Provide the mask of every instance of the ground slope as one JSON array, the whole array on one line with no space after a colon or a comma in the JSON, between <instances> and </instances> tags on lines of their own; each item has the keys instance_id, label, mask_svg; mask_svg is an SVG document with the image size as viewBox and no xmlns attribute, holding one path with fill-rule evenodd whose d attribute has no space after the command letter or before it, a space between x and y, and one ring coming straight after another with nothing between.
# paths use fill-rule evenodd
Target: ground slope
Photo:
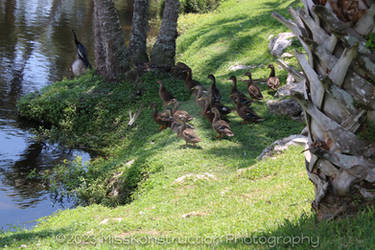
<instances>
[{"instance_id":1,"label":"ground slope","mask_svg":"<svg viewBox=\"0 0 375 250\"><path fill-rule=\"evenodd\" d=\"M101 205L94 205L63 211L44 219L33 230L12 232L0 234L0 246L12 248L23 246L35 249L85 247L104 249L119 247L146 248L182 247L219 248L236 247L240 248L297 247L304 248L319 245L324 248L337 247L371 246L371 227L373 220L373 210L354 219L328 224L316 224L310 210L310 203L313 198L313 188L305 173L303 147L292 147L283 154L261 162L256 162L256 156L267 146L276 140L301 131L303 124L268 112L263 101L254 105L257 112L267 120L261 123L241 126L239 117L234 113L228 115L235 135L232 139L217 140L208 122L199 116L199 110L194 102L183 89L183 82L165 78L166 85L182 102L181 107L196 117L193 124L202 140L198 148L183 148L184 143L170 129L159 132L151 117L151 111L146 108L137 121L136 126L130 130L126 127L128 110L135 110L141 101L147 102L145 107L153 101L159 101L154 76L145 76L143 80L144 96L147 100L137 99L136 105L126 99L131 92L125 82L116 86L93 82L96 78L89 75L77 80L58 83L48 88L38 97L31 97L22 104L30 117L35 117L46 112L61 114L55 125L60 134L66 135L65 143L75 143L68 138L75 138L87 147L105 155L84 168L78 162L66 164L82 178L71 183L89 203L103 202L112 205L111 201L103 198L111 184L112 176L118 176L121 194L127 196L122 200L130 203L112 208ZM231 72L228 67L239 64L254 65L266 65L274 60L267 50L267 36L286 30L270 17L271 10L277 10L286 14L286 8L295 1L264 0L260 1L238 0L227 0L216 12L202 15L187 15L180 18L180 36L178 40L178 60L186 62L193 68L194 78L208 85L207 73L215 74L227 105L232 105L229 98L230 84L228 79L231 74L241 77L245 71ZM65 100L67 95L71 98L65 106L46 110L54 100ZM261 67L253 70L255 78L267 77L268 71ZM77 107L88 110L83 117L87 123L75 117ZM262 89L266 99L273 98L263 85ZM84 107L78 106L82 97L86 98ZM286 74L281 71L281 79L285 80ZM241 84L240 89L245 92L245 86ZM347 230L350 224L353 230Z\"/></svg>"}]
</instances>

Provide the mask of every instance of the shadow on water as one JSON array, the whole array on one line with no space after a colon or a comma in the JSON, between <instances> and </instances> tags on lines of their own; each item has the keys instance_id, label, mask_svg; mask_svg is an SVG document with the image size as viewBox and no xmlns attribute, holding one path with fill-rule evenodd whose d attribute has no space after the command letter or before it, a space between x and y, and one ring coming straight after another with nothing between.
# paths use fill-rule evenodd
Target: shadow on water
<instances>
[{"instance_id":1,"label":"shadow on water","mask_svg":"<svg viewBox=\"0 0 375 250\"><path fill-rule=\"evenodd\" d=\"M77 156L82 157L83 163L91 158L89 153L77 150L67 150L58 145L49 145L35 141L30 131L30 126L20 123L17 119L16 103L20 97L28 93L39 89L55 81L71 76L70 66L75 57L75 47L72 36L71 29L76 30L82 43L87 47L90 61L94 64L92 23L93 15L93 3L89 0L78 1L74 0L5 0L0 2L0 228L7 228L7 224L21 225L52 213L58 209L72 206L71 202L65 200L57 204L48 192L49 187L42 183L41 174L52 168L65 159L73 159ZM116 5L118 9L122 25L128 41L132 15L132 0L126 1L116 0ZM151 16L155 16L158 11L151 11ZM150 34L156 33L151 26ZM25 225L29 227L36 223Z\"/></svg>"}]
</instances>

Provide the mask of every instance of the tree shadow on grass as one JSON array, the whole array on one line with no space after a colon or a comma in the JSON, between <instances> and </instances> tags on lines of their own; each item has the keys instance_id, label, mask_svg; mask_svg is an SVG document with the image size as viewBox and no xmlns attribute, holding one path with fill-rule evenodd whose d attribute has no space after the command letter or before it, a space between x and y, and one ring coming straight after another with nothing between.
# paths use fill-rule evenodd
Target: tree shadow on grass
<instances>
[{"instance_id":1,"label":"tree shadow on grass","mask_svg":"<svg viewBox=\"0 0 375 250\"><path fill-rule=\"evenodd\" d=\"M203 51L210 46L217 44L218 47L215 50L214 56L207 55L207 59L200 64L195 63L194 68L199 68L203 75L213 73L225 63L230 62L234 54L248 54L251 49L258 49L253 45L257 45L262 36L276 30L285 30L286 28L271 16L273 11L277 11L283 15L290 16L287 9L291 6L296 6L296 1L285 7L279 6L283 4L276 2L265 2L257 8L262 9L262 13L254 16L244 15L237 15L234 17L224 17L215 22L205 24L191 30L179 40L178 54L188 53L189 47L198 48ZM254 64L268 64L272 57L270 53L265 53L256 58L252 57L249 63ZM255 27L263 27L250 34L242 34L245 29L251 30ZM224 41L223 45L217 41Z\"/></svg>"},{"instance_id":2,"label":"tree shadow on grass","mask_svg":"<svg viewBox=\"0 0 375 250\"><path fill-rule=\"evenodd\" d=\"M225 17L215 21L198 26L187 33L181 38L178 53L182 54L185 53L188 59L190 48L194 48L193 51L200 51L205 60L199 60L199 62L194 62L194 68L199 68L200 75L194 78L202 77L198 80L208 87L211 82L205 77L210 73L215 73L239 54L246 55L257 49L256 45L260 43L265 43L261 39L276 30L286 30L286 28L276 20L271 17L272 11L277 11L283 15L289 16L288 9L291 6L295 7L298 3L294 1L288 5L283 2L265 2L259 5L257 11L262 13L251 16L238 14L234 17ZM216 76L217 80L217 85L220 90L223 97L223 104L228 106L233 109L233 113L229 115L230 124L235 136L226 140L235 141L239 143L239 147L223 147L207 150L207 153L217 157L223 156L240 159L237 168L247 167L255 163L257 156L268 146L276 140L294 134L299 134L303 127L303 122L290 120L289 118L269 113L265 104L266 100L256 103L252 105L256 112L266 120L262 123L254 124L240 125L241 120L236 113L234 104L230 100L229 95L233 84L228 80L231 75L235 75L238 79L248 79L243 76L244 71L229 72ZM268 65L274 57L266 50L263 52L257 51L255 56L249 56L248 63L252 65ZM242 82L238 81L238 89L244 93L247 93L247 84ZM203 120L204 128L210 129L210 124ZM259 85L262 91L268 90L266 85ZM249 34L246 30L253 30L255 31ZM212 54L204 54L210 52L211 50ZM264 78L268 78L268 73ZM281 77L285 77L284 73Z\"/></svg>"},{"instance_id":3,"label":"tree shadow on grass","mask_svg":"<svg viewBox=\"0 0 375 250\"><path fill-rule=\"evenodd\" d=\"M244 247L286 249L309 249L313 248L326 249L373 249L375 244L375 239L373 236L373 226L375 222L375 216L373 208L361 212L355 216L351 216L346 218L333 221L318 221L314 214L309 215L303 214L295 221L286 220L282 223L277 228L248 234L237 237L233 237L220 242L219 247L228 248L242 248Z\"/></svg>"},{"instance_id":4,"label":"tree shadow on grass","mask_svg":"<svg viewBox=\"0 0 375 250\"><path fill-rule=\"evenodd\" d=\"M68 228L62 228L58 230L50 230L34 231L36 230L31 231L27 230L17 231L17 233L4 233L0 232L0 247L9 246L7 247L15 246L13 247L24 245L28 246L30 244L34 244L36 241L41 240L48 238L51 238L51 243L55 243L66 244L73 243L75 242L68 242L73 239L73 237L69 238L69 233L73 232Z\"/></svg>"}]
</instances>

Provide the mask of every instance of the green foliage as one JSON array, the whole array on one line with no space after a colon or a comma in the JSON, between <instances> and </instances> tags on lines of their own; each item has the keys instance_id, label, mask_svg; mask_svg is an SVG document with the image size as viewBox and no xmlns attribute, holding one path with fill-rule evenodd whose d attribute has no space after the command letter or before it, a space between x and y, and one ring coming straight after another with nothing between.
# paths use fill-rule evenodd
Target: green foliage
<instances>
[{"instance_id":1,"label":"green foliage","mask_svg":"<svg viewBox=\"0 0 375 250\"><path fill-rule=\"evenodd\" d=\"M59 196L70 195L78 198L81 204L103 203L111 206L128 202L138 183L146 176L144 172L146 167L141 163L135 167L127 169L123 174L123 181L120 189L122 195L114 199L108 196L111 188L108 184L112 174L117 171L120 164L114 163L110 159L118 144L124 143L124 150L131 151L136 148L141 149L146 137L150 135L149 128L154 126L149 107L152 102L161 103L158 94L158 88L157 79L162 79L165 85L174 95L178 100L185 101L188 97L188 93L184 89L183 82L171 78L165 79L161 76L150 74L144 75L141 81L136 85L124 82L116 83L107 83L97 76L90 73L77 79L58 82L42 89L40 93L33 93L21 98L18 104L19 113L21 117L40 123L45 126L34 129L40 140L47 139L53 142L57 141L73 148L82 148L92 152L93 156L105 155L109 160L95 160L87 166L82 166L78 161L68 162L55 169L50 178L46 178ZM144 110L138 119L137 124L133 129L129 129L127 125L129 121L129 111L136 112L141 104L144 103ZM141 96L136 94L142 92Z\"/></svg>"},{"instance_id":2,"label":"green foliage","mask_svg":"<svg viewBox=\"0 0 375 250\"><path fill-rule=\"evenodd\" d=\"M181 7L180 7L181 12L186 13L205 13L213 10L217 8L223 0L182 0L180 1Z\"/></svg>"},{"instance_id":3,"label":"green foliage","mask_svg":"<svg viewBox=\"0 0 375 250\"><path fill-rule=\"evenodd\" d=\"M368 120L363 131L362 132L362 137L369 141L374 142L375 142L375 121Z\"/></svg>"},{"instance_id":4,"label":"green foliage","mask_svg":"<svg viewBox=\"0 0 375 250\"><path fill-rule=\"evenodd\" d=\"M369 36L368 41L367 39L366 45L369 49L374 50L375 50L375 33L370 33Z\"/></svg>"},{"instance_id":5,"label":"green foliage","mask_svg":"<svg viewBox=\"0 0 375 250\"><path fill-rule=\"evenodd\" d=\"M180 0L180 13L206 13L215 10L221 3L225 1L226 0ZM165 0L160 0L159 16L162 17L163 12L165 4Z\"/></svg>"}]
</instances>

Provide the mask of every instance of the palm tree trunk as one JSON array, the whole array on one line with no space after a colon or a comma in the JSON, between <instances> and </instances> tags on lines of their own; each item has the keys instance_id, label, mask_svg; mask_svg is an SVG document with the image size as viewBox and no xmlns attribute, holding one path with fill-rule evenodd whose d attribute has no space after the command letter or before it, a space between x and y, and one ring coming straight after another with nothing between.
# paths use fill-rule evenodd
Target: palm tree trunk
<instances>
[{"instance_id":1,"label":"palm tree trunk","mask_svg":"<svg viewBox=\"0 0 375 250\"><path fill-rule=\"evenodd\" d=\"M134 4L132 21L131 38L130 36L129 51L130 57L133 64L136 65L142 64L148 62L147 49L147 38L148 18L149 0L134 0Z\"/></svg>"},{"instance_id":2,"label":"palm tree trunk","mask_svg":"<svg viewBox=\"0 0 375 250\"><path fill-rule=\"evenodd\" d=\"M289 9L294 20L288 20L276 13L272 15L289 28L296 35L306 51L306 55L296 52L296 57L305 74L305 95L294 95L305 111L307 124L309 132L309 149L305 152L307 173L315 188L315 199L311 205L320 219L332 219L339 216L356 212L366 205L373 204L375 200L375 145L374 141L375 103L375 57L373 51L366 46L370 32L374 32L375 3L363 0L348 1L344 0L333 1L319 0L302 0L305 9Z\"/></svg>"},{"instance_id":3,"label":"palm tree trunk","mask_svg":"<svg viewBox=\"0 0 375 250\"><path fill-rule=\"evenodd\" d=\"M151 51L151 64L161 67L169 68L175 64L175 52L176 48L177 28L177 22L179 9L180 5L179 0L166 0L163 15L161 27L158 36L157 40Z\"/></svg>"},{"instance_id":4,"label":"palm tree trunk","mask_svg":"<svg viewBox=\"0 0 375 250\"><path fill-rule=\"evenodd\" d=\"M121 28L119 17L114 5L113 0L94 0L94 15L95 50L96 64L97 72L105 77L109 81L121 80L128 68L128 58L127 49L125 43L124 35Z\"/></svg>"}]
</instances>

